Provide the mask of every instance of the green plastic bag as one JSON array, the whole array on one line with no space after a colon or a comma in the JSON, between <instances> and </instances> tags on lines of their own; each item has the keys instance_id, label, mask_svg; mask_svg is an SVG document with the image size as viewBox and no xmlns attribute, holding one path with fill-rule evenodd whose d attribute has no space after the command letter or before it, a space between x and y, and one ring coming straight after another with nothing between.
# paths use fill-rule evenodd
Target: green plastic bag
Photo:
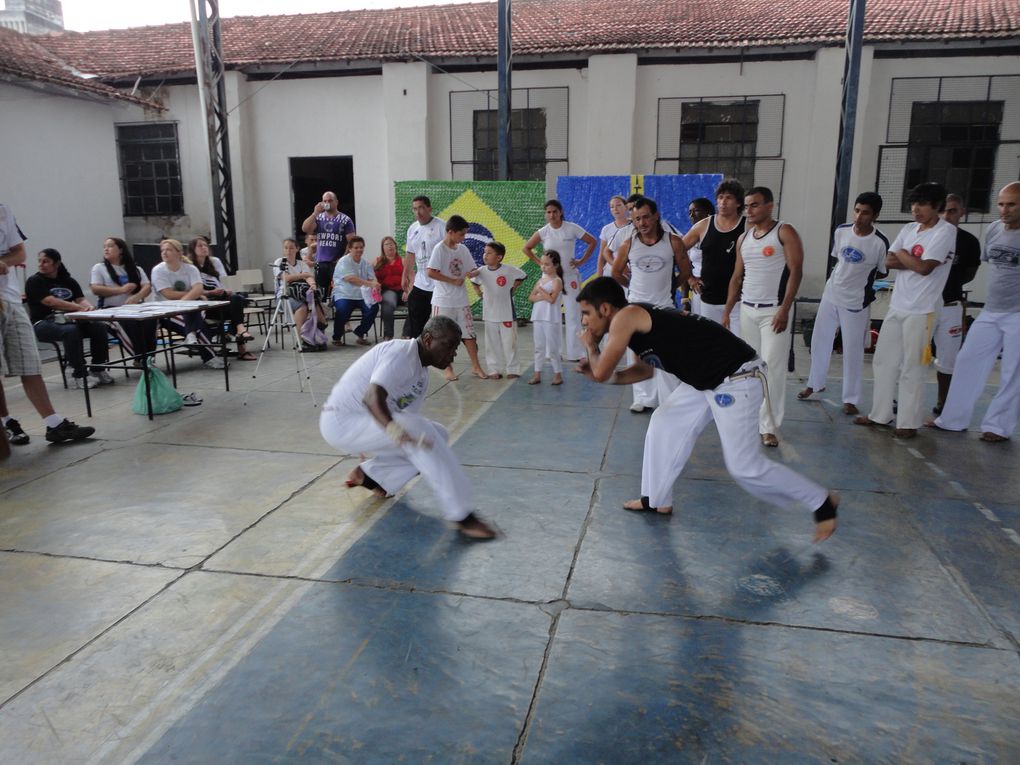
<instances>
[{"instance_id":1,"label":"green plastic bag","mask_svg":"<svg viewBox=\"0 0 1020 765\"><path fill-rule=\"evenodd\" d=\"M153 414L163 414L180 410L183 405L183 398L176 390L163 372L156 367L153 360L150 356L146 361L152 407ZM144 415L148 414L145 385L145 374L136 387L132 408L136 414Z\"/></svg>"}]
</instances>

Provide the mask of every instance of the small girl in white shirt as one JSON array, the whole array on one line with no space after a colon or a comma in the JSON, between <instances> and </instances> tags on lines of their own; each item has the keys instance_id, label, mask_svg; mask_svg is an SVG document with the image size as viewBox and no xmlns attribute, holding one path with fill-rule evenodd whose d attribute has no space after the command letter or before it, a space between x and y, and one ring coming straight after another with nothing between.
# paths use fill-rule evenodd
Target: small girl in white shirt
<instances>
[{"instance_id":1,"label":"small girl in white shirt","mask_svg":"<svg viewBox=\"0 0 1020 765\"><path fill-rule=\"evenodd\" d=\"M541 268L542 274L529 296L529 300L533 303L532 316L534 340L534 374L528 384L533 385L541 382L541 371L546 356L550 359L554 373L551 385L559 385L563 383L560 355L561 351L562 325L561 315L564 290L563 272L559 253L549 249L541 258Z\"/></svg>"}]
</instances>

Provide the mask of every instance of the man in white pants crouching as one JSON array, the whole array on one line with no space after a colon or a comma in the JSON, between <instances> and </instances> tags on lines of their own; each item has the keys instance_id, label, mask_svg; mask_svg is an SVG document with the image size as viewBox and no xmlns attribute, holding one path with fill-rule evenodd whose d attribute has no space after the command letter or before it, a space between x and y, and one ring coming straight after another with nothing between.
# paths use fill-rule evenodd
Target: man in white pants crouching
<instances>
[{"instance_id":1,"label":"man in white pants crouching","mask_svg":"<svg viewBox=\"0 0 1020 765\"><path fill-rule=\"evenodd\" d=\"M470 507L470 487L466 474L448 444L448 433L443 426L418 414L427 393L429 377L428 366L446 370L452 363L461 339L461 327L452 319L442 315L429 319L417 340L396 340L375 346L355 362L334 386L320 417L320 430L325 440L336 449L351 454L369 454L374 456L355 467L347 479L347 487L361 486L381 496L393 495L418 473L422 474L440 501L445 519L456 523L461 534L471 539L492 539L496 535L494 530L474 515Z\"/></svg>"},{"instance_id":2,"label":"man in white pants crouching","mask_svg":"<svg viewBox=\"0 0 1020 765\"><path fill-rule=\"evenodd\" d=\"M688 460L699 433L714 419L719 434L727 470L740 486L754 496L777 506L800 504L814 511L815 541L826 540L836 529L837 500L824 488L788 468L765 458L758 447L758 422L763 396L762 380L764 364L751 347L712 320L639 303L627 304L622 287L610 278L600 277L586 284L576 298L581 307L583 331L581 338L588 355L578 366L578 371L598 382L629 384L650 378L657 367L679 378L679 384L653 413L645 436L641 483L642 497L624 504L626 510L654 510L665 515L672 512L673 485ZM618 372L615 367L628 347L639 357L636 363ZM608 335L604 350L599 352L599 340Z\"/></svg>"}]
</instances>

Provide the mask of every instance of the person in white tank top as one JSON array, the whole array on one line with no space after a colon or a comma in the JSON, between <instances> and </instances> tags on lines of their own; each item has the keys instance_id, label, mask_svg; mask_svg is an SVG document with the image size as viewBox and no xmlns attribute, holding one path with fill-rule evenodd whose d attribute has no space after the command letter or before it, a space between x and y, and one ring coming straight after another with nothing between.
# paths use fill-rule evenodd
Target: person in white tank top
<instances>
[{"instance_id":1,"label":"person in white tank top","mask_svg":"<svg viewBox=\"0 0 1020 765\"><path fill-rule=\"evenodd\" d=\"M783 421L788 357L791 340L789 314L802 278L803 250L800 236L793 227L772 217L774 198L770 188L754 187L745 196L746 231L737 242L736 262L722 323L729 327L730 315L739 300L742 338L756 350L767 365L767 395L762 405L759 425L763 446L778 447L777 431Z\"/></svg>"},{"instance_id":2,"label":"person in white tank top","mask_svg":"<svg viewBox=\"0 0 1020 765\"><path fill-rule=\"evenodd\" d=\"M632 303L647 303L659 308L673 308L672 290L674 265L679 269L681 282L686 283L691 274L691 266L683 243L679 236L666 232L661 222L657 204L653 199L643 198L635 202L632 212L634 234L617 247L612 274L617 283L626 284L625 272L630 269L628 300ZM673 375L657 370L654 376L633 385L633 401L630 410L636 414L655 407L679 384Z\"/></svg>"}]
</instances>

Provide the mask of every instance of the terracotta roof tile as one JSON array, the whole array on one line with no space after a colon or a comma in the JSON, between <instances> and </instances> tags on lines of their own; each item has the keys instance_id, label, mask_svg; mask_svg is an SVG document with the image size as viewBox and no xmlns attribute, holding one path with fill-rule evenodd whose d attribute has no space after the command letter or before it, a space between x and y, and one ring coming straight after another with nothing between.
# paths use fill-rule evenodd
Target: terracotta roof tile
<instances>
[{"instance_id":1,"label":"terracotta roof tile","mask_svg":"<svg viewBox=\"0 0 1020 765\"><path fill-rule=\"evenodd\" d=\"M93 76L86 76L57 58L54 54L38 43L39 39L0 27L0 79L19 84L49 85L86 96L126 101L154 108L162 108L124 93L101 82Z\"/></svg>"},{"instance_id":2,"label":"terracotta roof tile","mask_svg":"<svg viewBox=\"0 0 1020 765\"><path fill-rule=\"evenodd\" d=\"M662 0L627 7L626 0L514 0L514 38L515 56L664 49L705 49L799 45L837 45L844 39L848 0L745 0L737 5L727 0ZM236 17L223 20L224 55L229 66L240 67L258 64L406 59L416 55L431 58L494 57L496 50L496 3L484 3L282 16ZM1011 38L1020 36L1020 2L1008 0L869 0L865 34L870 41L930 41ZM37 42L79 69L111 78L193 71L190 25L174 25L85 33L66 33L36 38Z\"/></svg>"}]
</instances>

